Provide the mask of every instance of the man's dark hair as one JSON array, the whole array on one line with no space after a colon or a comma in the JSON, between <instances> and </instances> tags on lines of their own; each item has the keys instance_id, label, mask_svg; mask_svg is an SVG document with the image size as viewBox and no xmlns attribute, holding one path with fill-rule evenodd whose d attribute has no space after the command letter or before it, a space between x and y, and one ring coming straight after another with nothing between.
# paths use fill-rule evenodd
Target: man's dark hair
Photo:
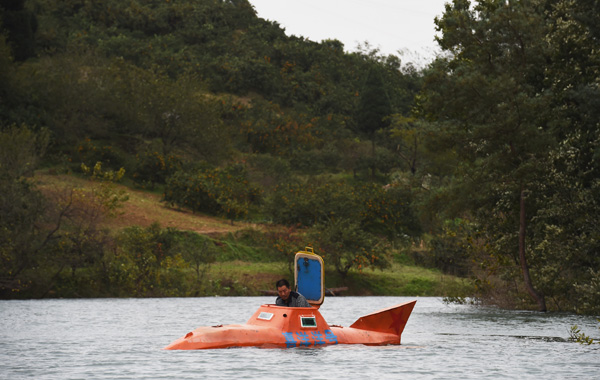
<instances>
[{"instance_id":1,"label":"man's dark hair","mask_svg":"<svg viewBox=\"0 0 600 380\"><path fill-rule=\"evenodd\" d=\"M276 282L276 288L278 288L285 285L286 286L289 288L291 288L289 282L288 283L287 279L281 279Z\"/></svg>"}]
</instances>

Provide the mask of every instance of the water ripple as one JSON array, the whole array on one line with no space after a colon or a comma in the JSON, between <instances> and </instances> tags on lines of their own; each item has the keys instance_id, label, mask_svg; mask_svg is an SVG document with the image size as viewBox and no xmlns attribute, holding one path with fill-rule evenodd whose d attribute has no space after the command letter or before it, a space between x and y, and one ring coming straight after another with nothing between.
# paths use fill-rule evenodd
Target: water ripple
<instances>
[{"instance_id":1,"label":"water ripple","mask_svg":"<svg viewBox=\"0 0 600 380\"><path fill-rule=\"evenodd\" d=\"M594 318L564 314L516 312L462 305L446 305L438 298L419 298L402 338L403 346L368 347L364 346L329 346L316 349L267 349L249 348L197 351L163 351L163 347L175 339L201 325L244 323L260 304L274 302L270 297L210 298L0 301L0 379L233 379L278 379L291 377L301 379L398 379L537 379L542 378L565 379L600 379L600 349L568 342L568 328L576 323L583 330L592 333L598 329ZM358 317L411 299L402 297L329 297L320 311L330 324L351 325Z\"/></svg>"}]
</instances>

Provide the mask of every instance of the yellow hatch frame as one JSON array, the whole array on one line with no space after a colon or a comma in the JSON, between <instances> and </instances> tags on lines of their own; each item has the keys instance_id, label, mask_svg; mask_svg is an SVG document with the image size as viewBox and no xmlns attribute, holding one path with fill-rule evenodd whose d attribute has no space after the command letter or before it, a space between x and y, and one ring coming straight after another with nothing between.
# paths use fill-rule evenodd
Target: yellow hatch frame
<instances>
[{"instance_id":1,"label":"yellow hatch frame","mask_svg":"<svg viewBox=\"0 0 600 380\"><path fill-rule=\"evenodd\" d=\"M294 271L295 289L304 296L311 305L319 307L323 303L325 295L324 276L324 262L321 256L314 253L314 249L311 247L306 247L304 251L300 251L295 254L294 263ZM307 271L305 272L301 271L301 265L309 268L311 259L316 261L320 267L320 278L316 278L316 274L312 274Z\"/></svg>"}]
</instances>

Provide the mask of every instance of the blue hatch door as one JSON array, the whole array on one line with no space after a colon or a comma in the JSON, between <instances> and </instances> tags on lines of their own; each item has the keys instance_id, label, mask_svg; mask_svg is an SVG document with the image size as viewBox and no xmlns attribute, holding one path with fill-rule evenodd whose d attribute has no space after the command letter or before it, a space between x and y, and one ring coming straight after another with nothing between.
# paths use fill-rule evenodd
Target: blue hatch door
<instances>
[{"instance_id":1,"label":"blue hatch door","mask_svg":"<svg viewBox=\"0 0 600 380\"><path fill-rule=\"evenodd\" d=\"M295 256L295 276L296 290L305 297L310 304L317 307L323 303L325 293L324 280L324 263L322 259L319 255L314 254L312 247L307 247L305 251L297 252Z\"/></svg>"}]
</instances>

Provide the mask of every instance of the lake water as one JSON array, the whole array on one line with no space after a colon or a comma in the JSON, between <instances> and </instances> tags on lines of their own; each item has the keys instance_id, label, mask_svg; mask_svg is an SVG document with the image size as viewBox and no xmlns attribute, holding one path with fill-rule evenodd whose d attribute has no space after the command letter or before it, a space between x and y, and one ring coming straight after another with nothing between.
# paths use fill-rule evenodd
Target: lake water
<instances>
[{"instance_id":1,"label":"lake water","mask_svg":"<svg viewBox=\"0 0 600 380\"><path fill-rule=\"evenodd\" d=\"M9 379L338 379L600 379L600 345L586 346L568 341L570 325L578 324L589 336L599 337L598 324L594 318L567 314L508 311L464 305L445 305L440 298L419 298L402 336L402 346L371 347L355 345L283 349L244 348L190 351L164 351L162 347L199 326L244 323L261 304L274 302L274 297L120 299L0 301L0 378ZM349 326L360 316L416 298L400 297L329 297L320 310L328 323Z\"/></svg>"}]
</instances>

